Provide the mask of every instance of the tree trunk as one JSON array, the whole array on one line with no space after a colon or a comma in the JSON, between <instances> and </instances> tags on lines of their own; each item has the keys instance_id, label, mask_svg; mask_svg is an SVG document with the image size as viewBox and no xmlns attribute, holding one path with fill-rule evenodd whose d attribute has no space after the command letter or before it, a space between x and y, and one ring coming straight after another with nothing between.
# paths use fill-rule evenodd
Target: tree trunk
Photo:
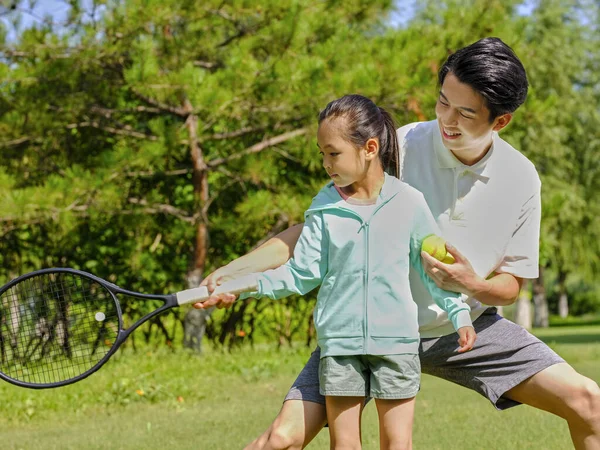
<instances>
[{"instance_id":1,"label":"tree trunk","mask_svg":"<svg viewBox=\"0 0 600 450\"><path fill-rule=\"evenodd\" d=\"M200 353L202 349L202 339L206 330L206 320L211 313L213 308L206 310L199 310L192 308L187 311L187 312L184 318L184 339L183 344L185 348L188 348Z\"/></svg>"},{"instance_id":2,"label":"tree trunk","mask_svg":"<svg viewBox=\"0 0 600 450\"><path fill-rule=\"evenodd\" d=\"M566 289L566 273L560 270L559 275L559 293L560 291L558 306L558 313L561 318L566 318L569 314L568 296Z\"/></svg>"},{"instance_id":3,"label":"tree trunk","mask_svg":"<svg viewBox=\"0 0 600 450\"><path fill-rule=\"evenodd\" d=\"M547 300L543 279L543 267L539 267L539 278L533 281L533 292L534 314L534 319L533 323L534 327L547 328L549 325L549 316Z\"/></svg>"},{"instance_id":4,"label":"tree trunk","mask_svg":"<svg viewBox=\"0 0 600 450\"><path fill-rule=\"evenodd\" d=\"M193 168L193 181L197 216L196 235L193 262L191 269L187 276L188 289L197 287L202 280L205 266L209 237L205 207L209 201L208 168L203 157L202 150L198 143L197 130L198 118L193 112L193 107L186 98L183 106L188 115L185 124L188 132ZM205 310L197 310L190 307L184 318L184 339L183 344L185 348L189 348L200 353L202 340L206 329L206 321L213 309Z\"/></svg>"},{"instance_id":5,"label":"tree trunk","mask_svg":"<svg viewBox=\"0 0 600 450\"><path fill-rule=\"evenodd\" d=\"M515 306L514 316L513 321L517 324L528 330L530 330L532 326L532 316L530 283L526 282L520 292L517 300Z\"/></svg>"},{"instance_id":6,"label":"tree trunk","mask_svg":"<svg viewBox=\"0 0 600 450\"><path fill-rule=\"evenodd\" d=\"M566 292L561 292L560 294L559 301L558 305L559 315L562 319L568 317L569 313L568 297Z\"/></svg>"}]
</instances>

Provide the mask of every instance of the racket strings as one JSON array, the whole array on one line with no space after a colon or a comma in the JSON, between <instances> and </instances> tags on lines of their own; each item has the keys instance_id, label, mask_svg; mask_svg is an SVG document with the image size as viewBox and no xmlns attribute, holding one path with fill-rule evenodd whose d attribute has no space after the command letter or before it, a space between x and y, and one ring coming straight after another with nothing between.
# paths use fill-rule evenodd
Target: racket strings
<instances>
[{"instance_id":1,"label":"racket strings","mask_svg":"<svg viewBox=\"0 0 600 450\"><path fill-rule=\"evenodd\" d=\"M89 278L66 272L52 272L37 275L23 280L0 295L0 370L9 377L22 382L41 385L56 383L80 376L95 366L110 350L117 338L119 327L119 317L115 301L111 293L99 283Z\"/></svg>"}]
</instances>

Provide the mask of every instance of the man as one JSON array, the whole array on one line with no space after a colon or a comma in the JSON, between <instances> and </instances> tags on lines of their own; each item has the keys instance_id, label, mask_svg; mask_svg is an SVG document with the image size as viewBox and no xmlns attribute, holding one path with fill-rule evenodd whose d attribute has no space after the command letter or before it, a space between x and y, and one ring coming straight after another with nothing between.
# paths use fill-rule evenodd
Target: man
<instances>
[{"instance_id":1,"label":"man","mask_svg":"<svg viewBox=\"0 0 600 450\"><path fill-rule=\"evenodd\" d=\"M512 113L525 101L528 85L526 74L521 62L508 46L496 38L486 38L462 49L449 57L439 72L440 91L436 107L437 120L403 126L398 132L402 153L401 179L421 191L449 244L446 249L455 257L455 264L443 264L423 252L422 259L428 273L441 288L463 293L472 310L471 315L478 338L474 350L463 354L457 353L457 338L446 316L433 302L418 277L411 273L411 290L418 305L421 338L420 357L423 372L452 381L484 395L500 410L523 403L556 414L567 421L574 446L578 449L600 449L600 389L595 382L579 374L547 346L525 330L498 315L494 307L515 302L524 279L537 278L540 219L540 181L533 164L496 134L512 121ZM279 414L269 429L249 445L249 449L300 449L307 445L325 424L324 398L319 395L318 371L319 353L317 348L290 390ZM223 278L278 267L290 257L302 226L296 226L285 231L253 252L214 272L203 282L212 290ZM229 307L236 297L222 294L197 307Z\"/></svg>"}]
</instances>

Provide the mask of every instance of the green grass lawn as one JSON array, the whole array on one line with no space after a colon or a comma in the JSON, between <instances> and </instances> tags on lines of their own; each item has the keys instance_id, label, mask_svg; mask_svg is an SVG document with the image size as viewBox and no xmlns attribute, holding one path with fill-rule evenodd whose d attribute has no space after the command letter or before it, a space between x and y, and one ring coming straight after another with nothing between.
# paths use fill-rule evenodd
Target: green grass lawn
<instances>
[{"instance_id":1,"label":"green grass lawn","mask_svg":"<svg viewBox=\"0 0 600 450\"><path fill-rule=\"evenodd\" d=\"M303 348L276 350L267 345L255 349L245 348L229 354L209 350L200 358L183 351L171 352L165 349L133 352L129 349L122 350L101 370L84 381L64 388L38 391L14 387L0 382L0 449L239 449L266 428L279 410L283 396L308 357L311 350ZM523 406L499 413L480 395L425 375L418 398L414 438L416 449L502 450L507 449L546 450L571 448L568 430L563 421L549 414ZM564 357L578 370L596 381L600 381L600 326L581 326L577 327L560 327L536 331L537 335ZM374 404L368 404L363 423L364 449L378 449L377 415ZM328 435L324 430L310 448L328 449Z\"/></svg>"}]
</instances>

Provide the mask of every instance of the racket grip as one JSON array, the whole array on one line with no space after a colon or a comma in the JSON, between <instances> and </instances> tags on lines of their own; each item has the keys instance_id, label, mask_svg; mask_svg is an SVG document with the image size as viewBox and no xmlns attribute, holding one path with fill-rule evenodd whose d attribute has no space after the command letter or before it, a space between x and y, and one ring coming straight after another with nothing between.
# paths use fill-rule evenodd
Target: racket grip
<instances>
[{"instance_id":1,"label":"racket grip","mask_svg":"<svg viewBox=\"0 0 600 450\"><path fill-rule=\"evenodd\" d=\"M257 277L255 273L228 281L217 287L212 294L229 293L236 295L236 296L244 292L253 291L257 290L258 286ZM179 305L206 301L211 295L205 285L201 287L181 291L176 294L178 306Z\"/></svg>"}]
</instances>

